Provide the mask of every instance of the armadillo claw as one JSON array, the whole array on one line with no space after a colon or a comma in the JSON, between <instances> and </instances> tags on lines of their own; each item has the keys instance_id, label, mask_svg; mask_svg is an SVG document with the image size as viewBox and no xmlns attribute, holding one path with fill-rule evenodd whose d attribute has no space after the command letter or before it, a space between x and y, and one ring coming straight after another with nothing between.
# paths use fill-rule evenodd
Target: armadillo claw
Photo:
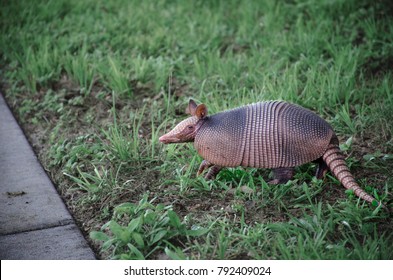
<instances>
[{"instance_id":1,"label":"armadillo claw","mask_svg":"<svg viewBox=\"0 0 393 280\"><path fill-rule=\"evenodd\" d=\"M197 172L197 176L198 176L203 173L204 170L207 169L212 166L212 164L206 160L203 160L201 163Z\"/></svg>"},{"instance_id":2,"label":"armadillo claw","mask_svg":"<svg viewBox=\"0 0 393 280\"><path fill-rule=\"evenodd\" d=\"M269 185L276 185L280 183L278 179L273 179L267 182Z\"/></svg>"}]
</instances>

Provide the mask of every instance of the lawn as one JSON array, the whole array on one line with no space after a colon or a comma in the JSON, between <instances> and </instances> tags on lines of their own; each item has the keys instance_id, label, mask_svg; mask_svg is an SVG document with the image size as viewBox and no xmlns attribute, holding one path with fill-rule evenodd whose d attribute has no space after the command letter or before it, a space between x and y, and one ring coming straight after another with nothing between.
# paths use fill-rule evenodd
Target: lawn
<instances>
[{"instance_id":1,"label":"lawn","mask_svg":"<svg viewBox=\"0 0 393 280\"><path fill-rule=\"evenodd\" d=\"M318 181L314 176L315 164L300 165L293 180L284 185L268 185L270 170L246 168L231 168L221 171L215 181L207 181L196 174L201 158L191 144L163 145L157 139L185 117L185 109L190 98L206 104L210 114L254 102L268 100L285 100L311 109L329 122L337 133L349 167L362 188L390 206L393 197L393 4L388 0L371 0L213 1L61 0L55 1L5 0L0 11L0 82L3 93L41 161L85 235L100 257L106 259L393 259L393 223L388 213L353 196L331 174Z\"/></svg>"}]
</instances>

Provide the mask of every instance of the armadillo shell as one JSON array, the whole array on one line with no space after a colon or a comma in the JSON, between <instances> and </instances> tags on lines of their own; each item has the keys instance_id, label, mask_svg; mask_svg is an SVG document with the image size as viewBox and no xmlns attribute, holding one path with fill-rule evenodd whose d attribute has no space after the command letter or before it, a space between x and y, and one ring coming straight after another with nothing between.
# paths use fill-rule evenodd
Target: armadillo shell
<instances>
[{"instance_id":1,"label":"armadillo shell","mask_svg":"<svg viewBox=\"0 0 393 280\"><path fill-rule=\"evenodd\" d=\"M331 140L335 135L330 125L320 117L311 111L296 105L280 101L269 101L245 106L222 112L208 117L196 135L194 144L199 154L210 163L227 167L244 166L262 168L293 167L312 161L322 156L326 150Z\"/></svg>"}]
</instances>

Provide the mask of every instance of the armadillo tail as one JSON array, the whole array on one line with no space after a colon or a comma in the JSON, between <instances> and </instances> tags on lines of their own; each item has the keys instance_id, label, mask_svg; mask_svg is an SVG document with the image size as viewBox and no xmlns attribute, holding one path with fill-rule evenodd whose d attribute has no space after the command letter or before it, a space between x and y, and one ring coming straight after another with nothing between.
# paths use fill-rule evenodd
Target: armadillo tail
<instances>
[{"instance_id":1,"label":"armadillo tail","mask_svg":"<svg viewBox=\"0 0 393 280\"><path fill-rule=\"evenodd\" d=\"M372 196L366 193L356 182L353 176L350 172L348 167L345 161L345 158L336 144L330 144L328 148L322 157L325 162L328 166L331 171L334 175L341 183L345 188L354 192L356 196L366 201L370 202L373 206L377 206L382 204Z\"/></svg>"}]
</instances>

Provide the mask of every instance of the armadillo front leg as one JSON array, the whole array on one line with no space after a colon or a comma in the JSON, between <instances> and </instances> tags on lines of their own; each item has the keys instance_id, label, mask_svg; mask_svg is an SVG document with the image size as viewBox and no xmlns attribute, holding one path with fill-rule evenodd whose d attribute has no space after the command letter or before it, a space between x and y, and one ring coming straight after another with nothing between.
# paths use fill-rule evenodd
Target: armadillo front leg
<instances>
[{"instance_id":1,"label":"armadillo front leg","mask_svg":"<svg viewBox=\"0 0 393 280\"><path fill-rule=\"evenodd\" d=\"M209 161L205 160L203 160L198 170L197 175L200 175L206 169L210 169L205 176L205 179L210 180L215 178L215 177L219 172L222 168L221 166L211 164Z\"/></svg>"},{"instance_id":2,"label":"armadillo front leg","mask_svg":"<svg viewBox=\"0 0 393 280\"><path fill-rule=\"evenodd\" d=\"M208 161L207 160L203 160L201 163L197 172L197 176L198 176L203 173L204 170L209 168L214 165L212 164Z\"/></svg>"},{"instance_id":3,"label":"armadillo front leg","mask_svg":"<svg viewBox=\"0 0 393 280\"><path fill-rule=\"evenodd\" d=\"M294 174L294 168L292 167L288 167L290 168L276 168L272 170L273 172L273 178L275 178L267 183L271 184L284 184L290 180L291 180Z\"/></svg>"},{"instance_id":4,"label":"armadillo front leg","mask_svg":"<svg viewBox=\"0 0 393 280\"><path fill-rule=\"evenodd\" d=\"M218 173L219 173L222 168L222 167L217 165L213 165L205 176L206 181L207 180L211 180L215 178Z\"/></svg>"}]
</instances>

